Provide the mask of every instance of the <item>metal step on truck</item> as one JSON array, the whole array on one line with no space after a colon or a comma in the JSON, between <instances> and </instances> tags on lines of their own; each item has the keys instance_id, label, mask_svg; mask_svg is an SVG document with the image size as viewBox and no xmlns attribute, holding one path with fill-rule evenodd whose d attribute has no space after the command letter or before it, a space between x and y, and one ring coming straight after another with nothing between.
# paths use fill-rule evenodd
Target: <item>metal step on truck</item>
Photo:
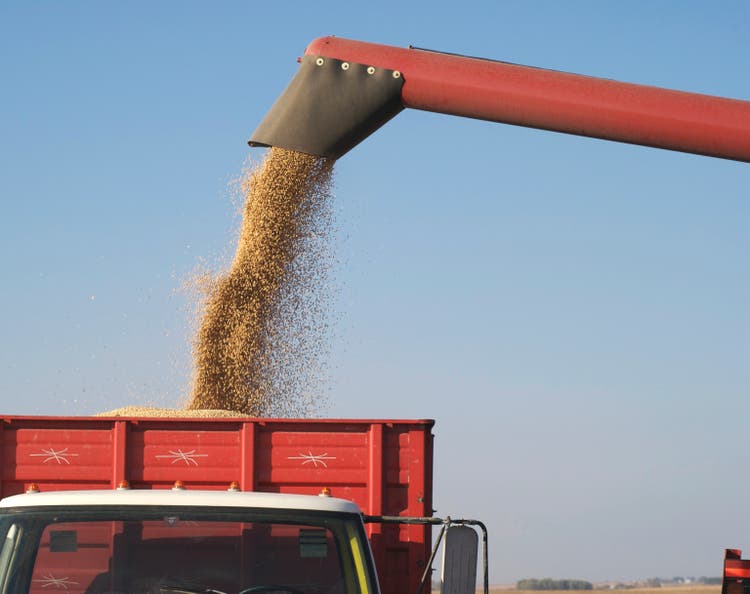
<instances>
[{"instance_id":1,"label":"metal step on truck","mask_svg":"<svg viewBox=\"0 0 750 594\"><path fill-rule=\"evenodd\" d=\"M434 554L431 546L433 525L440 527L436 544L443 540L443 591L459 594L475 592L478 542L481 534L486 569L486 532L481 522L432 517L432 420L314 420L231 418L0 417L0 593L175 593L388 594L430 592Z\"/></svg>"}]
</instances>

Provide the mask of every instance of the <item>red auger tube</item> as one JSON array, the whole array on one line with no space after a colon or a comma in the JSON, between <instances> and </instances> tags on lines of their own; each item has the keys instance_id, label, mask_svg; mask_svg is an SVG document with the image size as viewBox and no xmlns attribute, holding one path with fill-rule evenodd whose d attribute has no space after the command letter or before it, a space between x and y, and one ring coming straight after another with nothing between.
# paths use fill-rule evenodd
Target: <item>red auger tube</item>
<instances>
[{"instance_id":1,"label":"red auger tube","mask_svg":"<svg viewBox=\"0 0 750 594\"><path fill-rule=\"evenodd\" d=\"M620 82L501 62L422 50L400 48L332 37L323 37L313 41L304 53L400 72L403 78L401 100L404 107L580 135L741 161L750 162L750 102Z\"/></svg>"}]
</instances>

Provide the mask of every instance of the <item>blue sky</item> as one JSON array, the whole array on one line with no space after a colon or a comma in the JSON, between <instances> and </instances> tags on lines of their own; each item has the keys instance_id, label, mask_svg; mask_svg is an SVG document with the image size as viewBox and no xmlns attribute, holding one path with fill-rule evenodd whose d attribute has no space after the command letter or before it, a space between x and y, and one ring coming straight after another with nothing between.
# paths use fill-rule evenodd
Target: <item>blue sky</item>
<instances>
[{"instance_id":1,"label":"blue sky","mask_svg":"<svg viewBox=\"0 0 750 594\"><path fill-rule=\"evenodd\" d=\"M603 579L720 574L723 547L750 547L750 521L742 514L748 490L746 430L750 381L749 166L743 164L407 110L338 162L336 167L335 320L328 417L436 418L435 506L442 515L478 517L490 527L491 581L501 583L542 576ZM329 34L385 44L423 47L696 92L750 100L750 5L742 1L529 2L326 2L1 2L0 7L0 197L0 240L2 339L0 343L0 410L7 414L88 414L132 403L174 406L184 397L189 375L189 300L179 286L198 264L223 262L232 251L238 221L228 186L251 154L244 142L296 70L296 59L313 38Z\"/></svg>"}]
</instances>

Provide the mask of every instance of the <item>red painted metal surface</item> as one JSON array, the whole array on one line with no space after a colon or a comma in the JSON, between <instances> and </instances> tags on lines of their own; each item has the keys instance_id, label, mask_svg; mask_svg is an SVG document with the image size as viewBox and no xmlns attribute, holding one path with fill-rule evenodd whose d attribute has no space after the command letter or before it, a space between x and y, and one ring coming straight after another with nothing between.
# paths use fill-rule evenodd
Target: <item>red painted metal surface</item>
<instances>
[{"instance_id":1,"label":"red painted metal surface","mask_svg":"<svg viewBox=\"0 0 750 594\"><path fill-rule=\"evenodd\" d=\"M750 101L731 99L620 82L501 62L421 50L401 48L331 37L324 37L312 41L305 53L400 71L404 78L402 98L405 107L654 147L750 162Z\"/></svg>"},{"instance_id":2,"label":"red painted metal surface","mask_svg":"<svg viewBox=\"0 0 750 594\"><path fill-rule=\"evenodd\" d=\"M750 560L745 560L741 559L741 550L735 549L727 549L725 552L724 573L724 577L739 578L750 578Z\"/></svg>"},{"instance_id":3,"label":"red painted metal surface","mask_svg":"<svg viewBox=\"0 0 750 594\"><path fill-rule=\"evenodd\" d=\"M744 594L750 586L750 560L741 558L742 552L740 549L726 549L724 563L722 585L722 594Z\"/></svg>"},{"instance_id":4,"label":"red painted metal surface","mask_svg":"<svg viewBox=\"0 0 750 594\"><path fill-rule=\"evenodd\" d=\"M25 491L34 482L41 490L112 489L126 479L132 488L168 489L179 479L189 489L226 489L233 480L245 491L317 494L327 486L333 496L354 501L368 515L432 516L432 420L323 420L204 418L157 419L151 418L31 417L6 417L0 419L0 498ZM430 527L372 524L368 530L384 594L415 590L431 550Z\"/></svg>"}]
</instances>

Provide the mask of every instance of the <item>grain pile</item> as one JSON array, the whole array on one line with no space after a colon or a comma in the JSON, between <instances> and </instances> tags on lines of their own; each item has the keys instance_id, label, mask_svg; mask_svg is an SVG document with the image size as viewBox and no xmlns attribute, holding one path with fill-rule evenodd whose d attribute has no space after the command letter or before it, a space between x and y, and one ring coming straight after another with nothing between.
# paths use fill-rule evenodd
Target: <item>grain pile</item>
<instances>
[{"instance_id":1,"label":"grain pile","mask_svg":"<svg viewBox=\"0 0 750 594\"><path fill-rule=\"evenodd\" d=\"M320 359L326 352L329 245L332 220L330 199L333 161L273 147L261 166L250 173L243 184L246 197L237 250L230 269L223 275L210 279L193 349L195 368L189 410L226 409L254 416L303 416L315 409L322 396L314 390L320 383Z\"/></svg>"},{"instance_id":2,"label":"grain pile","mask_svg":"<svg viewBox=\"0 0 750 594\"><path fill-rule=\"evenodd\" d=\"M140 417L181 418L218 418L241 417L247 416L243 413L235 411L210 409L198 410L188 410L172 408L166 408L139 406L127 406L104 412L98 413L94 416L101 417L129 417L127 418Z\"/></svg>"}]
</instances>

